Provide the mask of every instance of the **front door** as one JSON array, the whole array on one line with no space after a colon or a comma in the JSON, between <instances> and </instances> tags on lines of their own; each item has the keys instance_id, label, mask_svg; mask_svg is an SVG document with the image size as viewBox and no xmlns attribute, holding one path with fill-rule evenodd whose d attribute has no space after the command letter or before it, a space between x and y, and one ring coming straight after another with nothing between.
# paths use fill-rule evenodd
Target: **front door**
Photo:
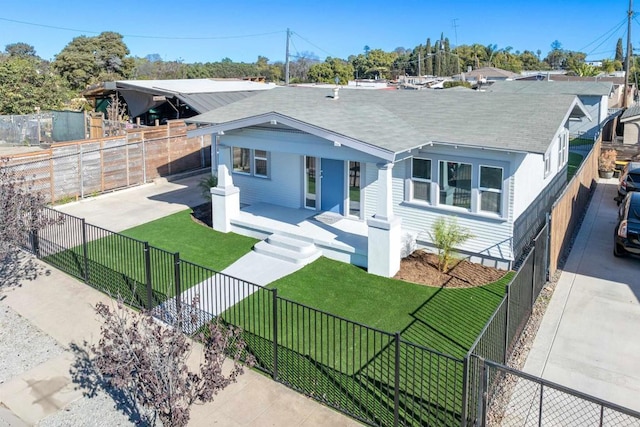
<instances>
[{"instance_id":1,"label":"front door","mask_svg":"<svg viewBox=\"0 0 640 427\"><path fill-rule=\"evenodd\" d=\"M345 162L340 160L326 159L321 159L321 194L320 198L321 202L321 210L335 212L344 215L345 187Z\"/></svg>"},{"instance_id":2,"label":"front door","mask_svg":"<svg viewBox=\"0 0 640 427\"><path fill-rule=\"evenodd\" d=\"M304 189L304 204L306 208L315 210L317 207L316 199L317 201L318 187L316 177L317 165L318 159L314 157L305 156L305 166Z\"/></svg>"}]
</instances>

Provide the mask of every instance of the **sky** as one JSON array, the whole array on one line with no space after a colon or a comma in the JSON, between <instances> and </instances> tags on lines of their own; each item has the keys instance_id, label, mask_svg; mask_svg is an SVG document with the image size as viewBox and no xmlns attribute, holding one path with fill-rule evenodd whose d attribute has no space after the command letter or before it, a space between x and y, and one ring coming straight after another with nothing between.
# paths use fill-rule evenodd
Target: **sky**
<instances>
[{"instance_id":1,"label":"sky","mask_svg":"<svg viewBox=\"0 0 640 427\"><path fill-rule=\"evenodd\" d=\"M225 57L237 62L255 62L260 54L272 62L285 60L287 27L291 30L290 54L292 58L313 55L322 60L329 56L342 58L363 53L365 46L390 52L398 47L411 49L431 38L432 44L443 32L453 47L464 44L495 44L499 49L511 46L514 51L541 51L543 58L551 49L551 44L558 39L563 49L585 52L589 61L614 57L617 38L622 38L626 47L628 0L553 0L471 1L431 0L398 2L334 0L319 2L272 0L268 1L246 0L239 2L207 0L193 0L188 2L157 0L152 2L134 1L91 2L72 0L61 2L50 0L6 1L0 9L0 50L9 43L24 42L34 46L39 57L52 60L75 36L95 36L103 31L113 31L122 34L132 56L142 57L158 53L163 60L180 60L187 63L220 61ZM640 47L640 17L632 19L632 44Z\"/></svg>"}]
</instances>

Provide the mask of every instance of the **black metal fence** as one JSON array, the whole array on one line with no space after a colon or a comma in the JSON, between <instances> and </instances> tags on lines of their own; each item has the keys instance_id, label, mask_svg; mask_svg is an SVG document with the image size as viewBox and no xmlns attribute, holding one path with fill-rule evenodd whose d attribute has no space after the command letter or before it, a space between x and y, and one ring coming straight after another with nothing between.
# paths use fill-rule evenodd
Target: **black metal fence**
<instances>
[{"instance_id":1,"label":"black metal fence","mask_svg":"<svg viewBox=\"0 0 640 427\"><path fill-rule=\"evenodd\" d=\"M535 238L533 242L533 247L522 263L520 268L506 288L505 296L467 354L466 358L468 386L465 401L465 416L471 426L477 418L477 404L482 392L481 368L478 362L478 357L502 363L507 362L530 316L536 300L545 283L547 277L548 225L545 225Z\"/></svg>"},{"instance_id":2,"label":"black metal fence","mask_svg":"<svg viewBox=\"0 0 640 427\"><path fill-rule=\"evenodd\" d=\"M479 406L479 426L491 426L518 427L527 425L588 426L636 426L640 424L640 413L610 403L525 373L488 361L480 361L482 372L482 399Z\"/></svg>"},{"instance_id":3,"label":"black metal fence","mask_svg":"<svg viewBox=\"0 0 640 427\"><path fill-rule=\"evenodd\" d=\"M546 280L548 240L548 227L544 227L534 240L533 249L526 257L520 269L506 288L506 295L465 358L459 359L407 341L398 333L392 334L280 297L275 289L265 288L183 260L180 255L154 247L145 242L89 224L82 219L46 208L41 214L51 219L44 228L31 234L25 242L26 247L44 261L110 295L121 298L134 308L150 310L159 319L173 323L180 312L197 313L198 322L183 325L184 332L191 334L217 316L227 323L241 328L249 351L256 359L256 368L284 384L369 425L380 426L477 426L487 417L483 399L490 385L493 395L500 393L506 370L486 371L485 359L506 363L530 315L534 303Z\"/></svg>"},{"instance_id":4,"label":"black metal fence","mask_svg":"<svg viewBox=\"0 0 640 427\"><path fill-rule=\"evenodd\" d=\"M241 327L250 352L257 359L256 367L280 382L367 424L379 426L400 425L460 426L462 422L466 362L402 339L399 333L393 334L342 318L278 296L277 290L262 287L183 260L178 253L167 252L142 241L89 224L82 219L47 208L41 213L50 219L47 226L30 236L27 246L39 258L95 288L112 296L121 298L133 308L150 310L156 317L172 323L180 312L198 313L199 322L182 326L186 333L193 333L217 315L226 323Z\"/></svg>"}]
</instances>

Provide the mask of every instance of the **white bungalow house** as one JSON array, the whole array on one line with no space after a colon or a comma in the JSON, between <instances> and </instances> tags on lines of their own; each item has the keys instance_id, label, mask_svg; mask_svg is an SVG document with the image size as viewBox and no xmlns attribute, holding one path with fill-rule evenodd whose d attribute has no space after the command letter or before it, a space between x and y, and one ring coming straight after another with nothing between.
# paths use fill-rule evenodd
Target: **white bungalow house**
<instances>
[{"instance_id":1,"label":"white bungalow house","mask_svg":"<svg viewBox=\"0 0 640 427\"><path fill-rule=\"evenodd\" d=\"M391 277L398 271L401 258L416 247L434 247L430 235L434 220L442 216L453 216L476 236L457 249L476 261L509 268L544 220L544 210L566 182L569 119L585 116L584 108L575 95L526 95L449 91L353 91L287 87L271 90L189 119L200 125L191 135L213 134L216 141L213 164L218 166L218 187L212 189L213 228L266 238L276 252L296 246L294 240L304 241L326 256L368 268L371 273Z\"/></svg>"}]
</instances>

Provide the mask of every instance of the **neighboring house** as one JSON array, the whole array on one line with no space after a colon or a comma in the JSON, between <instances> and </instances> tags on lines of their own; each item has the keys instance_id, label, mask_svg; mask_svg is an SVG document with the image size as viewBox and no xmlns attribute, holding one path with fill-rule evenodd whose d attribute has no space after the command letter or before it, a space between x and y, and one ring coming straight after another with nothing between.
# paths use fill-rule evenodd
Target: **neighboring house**
<instances>
[{"instance_id":1,"label":"neighboring house","mask_svg":"<svg viewBox=\"0 0 640 427\"><path fill-rule=\"evenodd\" d=\"M506 70L494 67L482 67L454 76L454 80L460 80L467 81L471 83L490 83L498 81L513 80L521 76L519 74Z\"/></svg>"},{"instance_id":2,"label":"neighboring house","mask_svg":"<svg viewBox=\"0 0 640 427\"><path fill-rule=\"evenodd\" d=\"M241 230L233 224L245 210L251 210L254 224L258 222L263 205L265 217L271 215L267 205L277 205L292 212L331 212L345 224L364 228L364 249L347 260L381 276L392 276L398 271L401 257L414 247L434 247L430 235L434 221L441 216L455 216L460 226L469 228L475 236L458 249L473 260L509 269L544 220L544 215L560 188L566 184L566 167L568 156L568 121L585 115L584 108L576 96L531 94L527 96L469 91L357 91L302 88L278 88L192 118L200 127L189 134L193 136L210 134L215 136L218 155L218 187L212 190L215 228L221 231ZM349 234L343 230L327 228L337 236Z\"/></svg>"},{"instance_id":3,"label":"neighboring house","mask_svg":"<svg viewBox=\"0 0 640 427\"><path fill-rule=\"evenodd\" d=\"M557 81L521 81L497 82L486 90L496 93L510 93L528 96L535 94L565 94L577 96L585 107L588 114L584 118L570 120L569 130L572 137L594 138L598 136L603 126L609 118L609 101L614 94L612 82L592 81Z\"/></svg>"},{"instance_id":4,"label":"neighboring house","mask_svg":"<svg viewBox=\"0 0 640 427\"><path fill-rule=\"evenodd\" d=\"M623 138L623 144L640 144L640 105L635 105L625 110L621 117L620 122L624 125Z\"/></svg>"},{"instance_id":5,"label":"neighboring house","mask_svg":"<svg viewBox=\"0 0 640 427\"><path fill-rule=\"evenodd\" d=\"M176 79L172 80L126 80L111 82L105 82L89 89L82 94L94 103L95 111L105 112L113 96L125 99L131 121L138 119L142 125L154 125L155 121L164 124L167 120L191 117L248 97L262 91L273 89L276 85L245 80L233 79Z\"/></svg>"}]
</instances>

